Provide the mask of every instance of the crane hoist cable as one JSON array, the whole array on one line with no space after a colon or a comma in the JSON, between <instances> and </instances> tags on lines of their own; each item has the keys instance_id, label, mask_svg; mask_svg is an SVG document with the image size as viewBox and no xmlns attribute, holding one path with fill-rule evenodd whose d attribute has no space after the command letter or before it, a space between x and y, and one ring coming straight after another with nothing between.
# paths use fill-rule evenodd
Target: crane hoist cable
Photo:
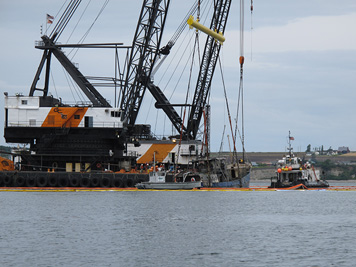
<instances>
[{"instance_id":1,"label":"crane hoist cable","mask_svg":"<svg viewBox=\"0 0 356 267\"><path fill-rule=\"evenodd\" d=\"M72 31L67 39L66 43L69 43L69 41L71 37L75 31L81 20L89 6L91 2L91 0L87 3L87 4L79 18L77 22L73 28ZM69 55L71 53L70 51ZM73 48L72 50L74 50Z\"/></svg>"},{"instance_id":2,"label":"crane hoist cable","mask_svg":"<svg viewBox=\"0 0 356 267\"><path fill-rule=\"evenodd\" d=\"M166 45L161 48L159 52L163 57L161 59L152 71L151 76L155 76L154 75L161 66L167 57L167 56L170 52L171 49L175 44L186 27L186 22L190 15L194 14L197 10L199 5L199 11L200 9L200 1L202 0L196 0L196 1L190 9L178 27L176 31Z\"/></svg>"},{"instance_id":3,"label":"crane hoist cable","mask_svg":"<svg viewBox=\"0 0 356 267\"><path fill-rule=\"evenodd\" d=\"M251 0L251 4L250 8L251 14L251 62L252 60L252 40L253 38L252 39L253 35L252 37L253 29L253 15L252 17L253 13L253 0Z\"/></svg>"},{"instance_id":4,"label":"crane hoist cable","mask_svg":"<svg viewBox=\"0 0 356 267\"><path fill-rule=\"evenodd\" d=\"M72 99L76 102L77 102L76 99L75 94L74 96L74 91L78 96L80 100L80 96L79 96L77 91L76 91L74 86L70 77L68 77L68 75L66 71L64 70L66 69L62 69L66 80L69 88L72 95Z\"/></svg>"},{"instance_id":5,"label":"crane hoist cable","mask_svg":"<svg viewBox=\"0 0 356 267\"><path fill-rule=\"evenodd\" d=\"M109 0L106 0L103 4L100 10L92 23L88 29L84 34L80 40L79 39L78 44L82 44L85 40L86 38L89 34L94 25L106 7L109 2ZM74 49L74 47L71 52L74 50L76 51L72 57L72 59L74 58L79 49L79 48ZM84 14L87 8L91 1L89 1L89 2L83 13ZM81 19L83 15L79 18L78 24Z\"/></svg>"},{"instance_id":6,"label":"crane hoist cable","mask_svg":"<svg viewBox=\"0 0 356 267\"><path fill-rule=\"evenodd\" d=\"M62 5L60 9L58 11L53 17L54 17L53 22L54 20L54 19L58 17L59 14L63 14L62 9L63 11L64 6L68 6L67 3L68 0L65 0ZM53 23L48 24L47 18L49 17L47 15L46 18L46 28L45 35L47 35L47 31L50 30L53 25L53 27L57 24L51 24ZM41 34L42 36L42 32L41 30Z\"/></svg>"},{"instance_id":7,"label":"crane hoist cable","mask_svg":"<svg viewBox=\"0 0 356 267\"><path fill-rule=\"evenodd\" d=\"M244 117L243 96L243 75L244 53L244 0L240 0L240 55L239 59L240 67L240 80L239 84L238 101L236 118L235 133L235 138L237 138L238 121L238 117L240 108L240 102L241 104L241 133L239 132L240 137L242 145L243 159L244 161L245 157L244 138ZM251 1L251 13L253 9L253 4L252 0Z\"/></svg>"},{"instance_id":8,"label":"crane hoist cable","mask_svg":"<svg viewBox=\"0 0 356 267\"><path fill-rule=\"evenodd\" d=\"M193 49L193 53L191 59L191 63L189 76L187 89L185 101L185 105L184 106L181 110L181 118L183 118L180 133L180 137L179 141L177 157L177 162L180 155L181 145L181 144L183 136L183 131L186 114L187 108L188 99L189 95L190 88L192 75L194 62L195 54L196 49L195 49L198 44L199 47L199 33L197 32L196 31L195 38ZM200 7L200 1L198 1L199 5ZM176 166L178 165L176 164L175 164Z\"/></svg>"},{"instance_id":9,"label":"crane hoist cable","mask_svg":"<svg viewBox=\"0 0 356 267\"><path fill-rule=\"evenodd\" d=\"M100 16L103 12L109 2L109 0L106 0L103 4L100 10L92 23L89 28L80 40L79 43L83 43L85 39L86 38L93 27L95 23L96 23Z\"/></svg>"},{"instance_id":10,"label":"crane hoist cable","mask_svg":"<svg viewBox=\"0 0 356 267\"><path fill-rule=\"evenodd\" d=\"M178 163L178 159L180 155L181 144L183 135L183 131L186 114L188 98L189 94L191 80L192 74L192 68L194 64L195 47L197 42L198 42L198 35L197 33L195 40L194 47L192 51L193 52L191 64L187 90L186 96L184 109L181 110L181 113L183 112L183 117L182 114L181 114L182 122L180 132L180 136L178 148L177 159L177 163ZM175 164L176 168L178 164ZM175 171L176 173L176 169L175 168Z\"/></svg>"},{"instance_id":11,"label":"crane hoist cable","mask_svg":"<svg viewBox=\"0 0 356 267\"><path fill-rule=\"evenodd\" d=\"M189 49L185 49L187 48L186 46L184 50L183 52L179 57L178 61L172 73L163 89L163 92L167 89L168 85L173 77L176 71L180 65L180 63L185 57L184 58L185 54L186 53L190 50ZM175 63L176 56L178 56L178 52L177 54L176 52L172 59L169 63L161 78L158 82L159 85L162 81L167 72L167 71L172 69L171 66L174 61ZM179 51L183 45L183 44L187 45L187 43L185 41L189 34L191 33L187 32L183 40L178 49ZM191 51L190 54L192 53ZM189 57L190 59L190 56Z\"/></svg>"},{"instance_id":12,"label":"crane hoist cable","mask_svg":"<svg viewBox=\"0 0 356 267\"><path fill-rule=\"evenodd\" d=\"M184 74L190 60L190 58L193 52L191 49L190 54L185 63L184 67L183 67L178 79L177 80L175 85L169 98L167 99L171 100L176 90L177 89L183 75ZM181 60L185 59L184 58L185 52L189 51L187 50L189 49L185 49L183 54L179 59L179 60L178 64L177 64L167 82L162 91L164 92L167 88L177 70L180 64ZM150 114L150 110L152 106L153 107L152 103L154 99L152 98L149 106L149 110L146 115L146 119L145 122L147 122ZM157 83L159 84L162 82L160 81ZM188 31L187 34L189 33ZM171 65L170 63L169 66Z\"/></svg>"},{"instance_id":13,"label":"crane hoist cable","mask_svg":"<svg viewBox=\"0 0 356 267\"><path fill-rule=\"evenodd\" d=\"M240 0L240 57L242 56L243 58L244 54L244 0ZM240 65L241 63L241 58L240 60Z\"/></svg>"},{"instance_id":14,"label":"crane hoist cable","mask_svg":"<svg viewBox=\"0 0 356 267\"><path fill-rule=\"evenodd\" d=\"M56 98L59 99L59 94L58 94L54 79L52 72L50 74L53 85L53 89L54 88L56 94Z\"/></svg>"},{"instance_id":15,"label":"crane hoist cable","mask_svg":"<svg viewBox=\"0 0 356 267\"><path fill-rule=\"evenodd\" d=\"M205 14L209 12L212 7L212 5L213 1L205 1L203 6L202 4L203 2L202 0L197 0L193 5L191 9L190 9L178 28L177 30L166 46L160 49L161 51L165 49L165 47L169 45L168 44L172 44L172 46L174 45L181 35L187 24L186 22L190 15L196 13L194 12L198 10L198 5L200 10L202 5L203 7L203 11L201 13L205 18L206 21L208 16L204 16ZM183 52L183 55L181 55L178 64L176 64L176 66L175 71L177 68L180 64L180 62L184 56L185 52L189 51L187 48L189 44L190 43L185 41L189 34L189 30L182 41L181 41L177 51L180 51L183 45L185 44L186 46ZM179 53L175 53L165 70L157 84L160 84L166 74L167 71L171 69L172 62L174 62L176 57ZM164 56L156 66L152 72L153 76L161 66L165 60L167 55L164 55ZM163 93L167 87L169 82L168 82L164 88ZM174 70L173 72L170 79L169 80L171 79L175 72ZM210 6L209 7L209 2L210 2ZM199 54L201 53L198 50Z\"/></svg>"},{"instance_id":16,"label":"crane hoist cable","mask_svg":"<svg viewBox=\"0 0 356 267\"><path fill-rule=\"evenodd\" d=\"M202 0L196 0L196 1L186 15L179 26L178 27L178 28L168 43L174 45L176 41L177 41L181 34L183 32L187 25L186 26L186 22L190 15L194 14L197 10L200 10L200 4Z\"/></svg>"},{"instance_id":17,"label":"crane hoist cable","mask_svg":"<svg viewBox=\"0 0 356 267\"><path fill-rule=\"evenodd\" d=\"M71 1L69 4L66 8L64 12L61 16L59 20L53 29L50 35L50 38L55 42L60 36L70 20L77 9L81 2L81 0L71 0Z\"/></svg>"},{"instance_id":18,"label":"crane hoist cable","mask_svg":"<svg viewBox=\"0 0 356 267\"><path fill-rule=\"evenodd\" d=\"M221 140L220 145L219 153L222 153L223 151L224 138L225 134L226 124L224 124L224 126Z\"/></svg>"},{"instance_id":19,"label":"crane hoist cable","mask_svg":"<svg viewBox=\"0 0 356 267\"><path fill-rule=\"evenodd\" d=\"M181 111L181 118L183 114L183 120L181 130L181 134L180 132L181 138L182 138L184 122L184 118L186 113L187 106L189 95L191 83L192 76L193 70L194 61L196 49L196 46L199 45L199 36L198 32L196 32L194 40L194 45L192 51L191 59L191 63L190 67L188 83L186 95L185 100L185 105L183 109ZM179 157L179 152L178 154ZM179 149L177 150L179 151ZM179 144L180 146L180 143Z\"/></svg>"},{"instance_id":20,"label":"crane hoist cable","mask_svg":"<svg viewBox=\"0 0 356 267\"><path fill-rule=\"evenodd\" d=\"M221 64L220 55L218 58L220 71L222 79L222 83L224 91L224 94L228 116L230 127L231 132L232 136L233 146L234 151L236 152L236 138L234 137L234 133L231 119L231 115L229 107L228 99L226 89L223 73Z\"/></svg>"},{"instance_id":21,"label":"crane hoist cable","mask_svg":"<svg viewBox=\"0 0 356 267\"><path fill-rule=\"evenodd\" d=\"M210 10L210 9L212 5L212 1L205 1L204 0L204 5L200 5L203 1L201 0L197 0L184 19L176 32L171 39L171 42L168 44L175 44L175 43L180 35L182 30L184 30L186 26L186 21L187 19L190 15L191 14L195 12L199 13L199 18L200 16L200 9L202 9L202 13L201 13L204 17L208 17L203 15L207 12L205 11ZM168 80L162 91L164 92L167 88L169 83L170 83L172 77L176 71L180 64L178 63L171 76ZM179 80L181 80L182 76L187 69L188 68L184 67L176 85L172 93L171 97L168 98L171 99L179 83ZM191 51L187 61L186 64L186 67L193 52L193 50L189 49L184 49L183 52L183 55L190 51ZM186 44L188 46L190 42L181 42L180 40L180 45L178 49L178 50L182 51L181 49L182 45ZM158 64L156 68L152 71L155 72L164 59L164 57ZM197 49L199 54L200 54L200 50L199 41L198 44ZM172 68L168 67L164 73L163 76L166 74L167 70L172 70ZM180 56L179 58L179 62L181 62L181 60L185 58L184 56ZM163 78L162 76L160 80L157 84L160 84ZM169 65L169 67L174 60L172 59ZM188 36L188 31L187 34L184 39ZM174 59L177 54L175 52ZM199 59L198 57L200 66L200 56Z\"/></svg>"},{"instance_id":22,"label":"crane hoist cable","mask_svg":"<svg viewBox=\"0 0 356 267\"><path fill-rule=\"evenodd\" d=\"M191 59L191 64L189 74L188 84L187 89L185 101L185 106L188 102L188 100L190 89L192 76L193 70L194 61L196 49L196 46L199 45L199 38L198 31L195 36L195 40L193 48L192 52L193 51ZM183 108L186 109L186 106Z\"/></svg>"}]
</instances>

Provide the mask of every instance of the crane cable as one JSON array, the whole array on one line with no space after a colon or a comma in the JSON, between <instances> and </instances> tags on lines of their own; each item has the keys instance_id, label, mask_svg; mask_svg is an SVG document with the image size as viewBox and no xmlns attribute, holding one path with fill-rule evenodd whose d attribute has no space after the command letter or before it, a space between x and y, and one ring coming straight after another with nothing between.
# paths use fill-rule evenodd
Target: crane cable
<instances>
[{"instance_id":1,"label":"crane cable","mask_svg":"<svg viewBox=\"0 0 356 267\"><path fill-rule=\"evenodd\" d=\"M168 43L170 43L174 45L181 35L182 31L186 28L187 23L186 22L189 16L197 12L199 5L199 16L200 14L201 5L203 9L201 13L205 18L205 22L207 20L207 16L204 15L210 11L212 7L212 1L204 1L205 6L201 4L203 3L203 0L196 0L196 1L188 12L186 16L171 39ZM172 72L168 80L164 86L161 92L165 92L169 85L181 62L184 58L184 55L189 52L188 47L190 43L185 41L188 36L190 36L190 31L187 31L184 37L177 50L180 51L183 45L187 45L183 52L183 53L179 58L178 62ZM174 87L171 94L168 98L169 102L171 100L187 67L189 60L193 54L193 50L191 50L189 54L188 58ZM163 79L166 75L168 70L171 70L171 65L175 60L179 53L175 53L162 75L160 79L157 83L157 85L160 85ZM164 58L160 61L152 72L155 73L161 65L167 56L164 54ZM198 42L198 54L200 55L200 47ZM147 121L149 116L149 112L148 111L145 122ZM149 111L152 105L153 100L152 98ZM199 58L199 66L200 64L200 57ZM194 35L194 33L191 34Z\"/></svg>"},{"instance_id":2,"label":"crane cable","mask_svg":"<svg viewBox=\"0 0 356 267\"><path fill-rule=\"evenodd\" d=\"M230 127L231 132L232 136L233 144L233 151L236 152L236 138L234 137L234 133L232 124L230 111L229 107L228 100L224 78L222 68L220 57L220 55L218 58L220 71L221 73L222 81L224 92L225 99L226 105L228 116Z\"/></svg>"},{"instance_id":3,"label":"crane cable","mask_svg":"<svg viewBox=\"0 0 356 267\"><path fill-rule=\"evenodd\" d=\"M89 34L94 25L97 21L100 16L106 7L110 0L106 0L103 4L100 10L92 23L88 29L81 38L78 42L78 44L82 44L85 40L86 38ZM72 59L73 59L79 50L79 48L74 49L74 48L72 50L69 54L73 51L75 51L73 57L72 55ZM82 18L82 17L86 11L88 7L91 2L90 0L84 11L77 24ZM73 32L77 26L78 25L76 25L74 29L73 28Z\"/></svg>"},{"instance_id":4,"label":"crane cable","mask_svg":"<svg viewBox=\"0 0 356 267\"><path fill-rule=\"evenodd\" d=\"M220 155L220 153L224 152L223 151L223 146L225 133L226 125L225 123L224 126L221 140L219 152L219 157Z\"/></svg>"},{"instance_id":5,"label":"crane cable","mask_svg":"<svg viewBox=\"0 0 356 267\"><path fill-rule=\"evenodd\" d=\"M66 43L69 43L69 41L76 29L85 13L91 2L91 0L89 1L88 2L82 13L75 26L74 26L72 31L67 39Z\"/></svg>"},{"instance_id":6,"label":"crane cable","mask_svg":"<svg viewBox=\"0 0 356 267\"><path fill-rule=\"evenodd\" d=\"M181 35L183 30L186 29L186 22L188 17L196 12L198 13L198 8L199 10L199 16L201 13L201 17L204 17L205 22L209 17L205 15L211 11L213 5L213 1L196 0L196 1L191 8L173 36L167 44L172 44L174 45ZM193 50L189 51L188 47L190 42L185 42L186 38L191 36L189 30L185 35L182 42L181 40L179 46L177 50L181 51L184 45L187 47L183 50L183 55L180 56L178 62L172 72L168 80L162 88L162 92L165 92L169 85L174 75L180 66L180 62L184 59L184 54L189 53L188 58L174 87L171 94L168 98L168 100L171 100L188 65L191 58L193 54ZM173 57L168 64L160 78L156 85L160 85L166 75L168 70L172 70L171 65L175 60L179 53L174 53ZM158 63L155 68L152 72L154 74L161 66L166 57L166 54ZM150 110L152 106L153 99L152 97L149 109ZM145 120L147 122L150 112L148 112ZM198 54L200 55L200 47L198 42ZM199 66L200 64L200 56L199 58Z\"/></svg>"},{"instance_id":7,"label":"crane cable","mask_svg":"<svg viewBox=\"0 0 356 267\"><path fill-rule=\"evenodd\" d=\"M152 71L151 77L152 76L156 75L155 74L164 62L169 54L171 49L175 44L183 32L187 25L187 21L189 17L197 12L197 16L199 19L200 15L201 4L204 0L196 0L196 1L186 15L176 31L166 45L160 49L160 54L164 54L163 55L160 60ZM205 12L207 7L208 7L208 3L204 8L203 13ZM171 63L174 60L172 59ZM184 43L183 41L182 44ZM168 66L167 69L169 68Z\"/></svg>"},{"instance_id":8,"label":"crane cable","mask_svg":"<svg viewBox=\"0 0 356 267\"><path fill-rule=\"evenodd\" d=\"M251 0L251 4L250 8L251 14L251 62L252 60L252 53L253 55L252 48L252 41L253 37L252 39L253 25L253 15L252 17L253 11L253 0Z\"/></svg>"},{"instance_id":9,"label":"crane cable","mask_svg":"<svg viewBox=\"0 0 356 267\"><path fill-rule=\"evenodd\" d=\"M240 63L242 66L243 62L241 64L241 57L245 56L244 55L244 0L240 0Z\"/></svg>"},{"instance_id":10,"label":"crane cable","mask_svg":"<svg viewBox=\"0 0 356 267\"><path fill-rule=\"evenodd\" d=\"M72 0L67 7L64 12L61 16L58 22L55 26L50 35L50 37L54 42L57 41L60 36L70 20L81 2L81 0Z\"/></svg>"},{"instance_id":11,"label":"crane cable","mask_svg":"<svg viewBox=\"0 0 356 267\"><path fill-rule=\"evenodd\" d=\"M195 49L197 44L199 48L199 35L198 30L195 35L195 40L193 48L193 52L191 64L187 90L186 96L184 109L181 110L181 114L183 110L183 112L182 122L181 126L179 143L178 148L177 159L177 163L178 163L178 159L180 155L181 145L182 140L183 136L183 131L184 123L186 115L187 105L190 88L192 75L194 62L195 54ZM198 4L197 11L198 17L200 14L200 0L198 0ZM176 169L178 164L175 164L176 167Z\"/></svg>"},{"instance_id":12,"label":"crane cable","mask_svg":"<svg viewBox=\"0 0 356 267\"><path fill-rule=\"evenodd\" d=\"M155 67L152 71L151 76L153 77L158 70L166 59L171 49L175 44L178 39L183 32L187 25L186 21L188 20L189 16L193 15L197 10L199 4L199 11L200 9L200 0L196 0L196 1L188 12L184 18L176 31L171 38L164 47L162 47L159 51L163 56Z\"/></svg>"},{"instance_id":13,"label":"crane cable","mask_svg":"<svg viewBox=\"0 0 356 267\"><path fill-rule=\"evenodd\" d=\"M239 59L240 67L240 79L238 97L238 101L236 118L235 133L235 137L232 137L233 139L237 137L238 121L238 116L240 108L240 102L241 104L241 130L242 132L240 136L241 141L242 145L243 161L244 159L245 152L244 143L244 116L243 97L243 75L244 53L244 0L240 0L240 55ZM234 152L236 155L236 150Z\"/></svg>"}]
</instances>

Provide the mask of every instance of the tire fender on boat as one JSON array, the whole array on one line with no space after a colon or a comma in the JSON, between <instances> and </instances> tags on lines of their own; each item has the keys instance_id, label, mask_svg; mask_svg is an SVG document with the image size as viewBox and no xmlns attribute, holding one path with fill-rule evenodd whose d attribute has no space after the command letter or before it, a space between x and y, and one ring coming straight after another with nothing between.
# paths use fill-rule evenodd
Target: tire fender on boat
<instances>
[{"instance_id":1,"label":"tire fender on boat","mask_svg":"<svg viewBox=\"0 0 356 267\"><path fill-rule=\"evenodd\" d=\"M104 187L106 188L110 186L110 181L109 177L105 176L104 175L101 179L100 183L100 187Z\"/></svg>"},{"instance_id":2,"label":"tire fender on boat","mask_svg":"<svg viewBox=\"0 0 356 267\"><path fill-rule=\"evenodd\" d=\"M134 184L134 179L130 178L132 177L127 177L126 182L125 180L126 187L134 187L135 183Z\"/></svg>"},{"instance_id":3,"label":"tire fender on boat","mask_svg":"<svg viewBox=\"0 0 356 267\"><path fill-rule=\"evenodd\" d=\"M90 185L90 180L88 176L84 174L80 179L80 186L83 187L89 187Z\"/></svg>"},{"instance_id":4,"label":"tire fender on boat","mask_svg":"<svg viewBox=\"0 0 356 267\"><path fill-rule=\"evenodd\" d=\"M58 179L57 177L53 175L49 175L48 177L48 181L47 182L49 187L57 187L58 183Z\"/></svg>"},{"instance_id":5,"label":"tire fender on boat","mask_svg":"<svg viewBox=\"0 0 356 267\"><path fill-rule=\"evenodd\" d=\"M12 185L14 178L13 180L13 175L11 174L5 174L4 180L5 186L11 186L11 183ZM23 185L25 182L25 178L24 180L23 178L24 182Z\"/></svg>"},{"instance_id":6,"label":"tire fender on boat","mask_svg":"<svg viewBox=\"0 0 356 267\"><path fill-rule=\"evenodd\" d=\"M119 177L114 177L113 181L112 186L118 188L122 188L123 186L123 182L121 178Z\"/></svg>"},{"instance_id":7,"label":"tire fender on boat","mask_svg":"<svg viewBox=\"0 0 356 267\"><path fill-rule=\"evenodd\" d=\"M20 176L17 176L14 182L14 185L18 187L23 187L25 185L26 181L26 180L22 175L18 175Z\"/></svg>"},{"instance_id":8,"label":"tire fender on boat","mask_svg":"<svg viewBox=\"0 0 356 267\"><path fill-rule=\"evenodd\" d=\"M69 183L69 181L67 176L66 174L64 175L59 177L58 180L58 186L61 187L68 187Z\"/></svg>"},{"instance_id":9,"label":"tire fender on boat","mask_svg":"<svg viewBox=\"0 0 356 267\"><path fill-rule=\"evenodd\" d=\"M36 181L37 177L31 174L29 174L26 178L26 186L29 187L35 187L36 185Z\"/></svg>"},{"instance_id":10,"label":"tire fender on boat","mask_svg":"<svg viewBox=\"0 0 356 267\"><path fill-rule=\"evenodd\" d=\"M5 185L4 178L5 175L1 173L0 174L0 187L3 187Z\"/></svg>"},{"instance_id":11,"label":"tire fender on boat","mask_svg":"<svg viewBox=\"0 0 356 267\"><path fill-rule=\"evenodd\" d=\"M93 187L99 187L100 185L101 175L99 174L94 174L94 175L92 174L90 178L90 185Z\"/></svg>"},{"instance_id":12,"label":"tire fender on boat","mask_svg":"<svg viewBox=\"0 0 356 267\"><path fill-rule=\"evenodd\" d=\"M36 186L42 187L46 187L47 185L48 180L46 176L39 175L41 176L38 176L36 180L37 180L36 184L38 185Z\"/></svg>"},{"instance_id":13,"label":"tire fender on boat","mask_svg":"<svg viewBox=\"0 0 356 267\"><path fill-rule=\"evenodd\" d=\"M69 178L69 186L72 187L78 187L80 185L80 181L79 177L76 176L78 175L69 175L68 180Z\"/></svg>"}]
</instances>

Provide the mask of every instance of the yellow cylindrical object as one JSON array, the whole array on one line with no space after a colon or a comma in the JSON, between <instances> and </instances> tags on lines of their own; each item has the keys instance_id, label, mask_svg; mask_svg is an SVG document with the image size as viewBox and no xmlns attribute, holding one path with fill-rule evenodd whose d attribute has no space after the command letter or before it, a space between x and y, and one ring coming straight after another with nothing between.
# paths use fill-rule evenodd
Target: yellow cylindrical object
<instances>
[{"instance_id":1,"label":"yellow cylindrical object","mask_svg":"<svg viewBox=\"0 0 356 267\"><path fill-rule=\"evenodd\" d=\"M187 21L187 22L190 28L192 29L193 27L207 34L217 40L221 43L223 43L225 40L225 38L221 32L217 33L217 32L208 28L201 24L197 21L194 21L194 17L192 16L191 15Z\"/></svg>"}]
</instances>

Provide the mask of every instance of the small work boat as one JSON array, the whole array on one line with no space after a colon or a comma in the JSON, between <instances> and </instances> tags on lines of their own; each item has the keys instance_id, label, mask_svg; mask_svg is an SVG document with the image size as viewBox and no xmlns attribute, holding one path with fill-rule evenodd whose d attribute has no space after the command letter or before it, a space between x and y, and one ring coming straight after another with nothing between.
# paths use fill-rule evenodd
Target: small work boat
<instances>
[{"instance_id":1,"label":"small work boat","mask_svg":"<svg viewBox=\"0 0 356 267\"><path fill-rule=\"evenodd\" d=\"M202 183L198 175L193 175L189 172L181 174L181 176L177 175L174 180L175 181L170 182L166 180L167 176L167 172L161 171L154 171L149 173L149 182L142 182L135 185L136 189L145 189L168 190L190 190L196 188L202 188Z\"/></svg>"},{"instance_id":2,"label":"small work boat","mask_svg":"<svg viewBox=\"0 0 356 267\"><path fill-rule=\"evenodd\" d=\"M199 174L194 174L190 172L179 172L174 175L165 171L160 170L153 167L152 171L149 174L149 182L144 182L138 183L134 186L138 189L145 189L168 190L190 190L196 188L202 188L202 183ZM155 154L154 152L154 157L153 166L157 165L156 164Z\"/></svg>"},{"instance_id":3,"label":"small work boat","mask_svg":"<svg viewBox=\"0 0 356 267\"><path fill-rule=\"evenodd\" d=\"M301 184L308 188L322 188L329 187L328 181L321 179L320 171L315 169L311 162L303 162L302 159L294 155L293 150L291 146L291 142L295 138L291 136L289 131L288 141L289 147L288 146L289 153L277 162L277 166L276 179L274 182L272 177L271 182L270 188L288 188L296 186Z\"/></svg>"}]
</instances>

